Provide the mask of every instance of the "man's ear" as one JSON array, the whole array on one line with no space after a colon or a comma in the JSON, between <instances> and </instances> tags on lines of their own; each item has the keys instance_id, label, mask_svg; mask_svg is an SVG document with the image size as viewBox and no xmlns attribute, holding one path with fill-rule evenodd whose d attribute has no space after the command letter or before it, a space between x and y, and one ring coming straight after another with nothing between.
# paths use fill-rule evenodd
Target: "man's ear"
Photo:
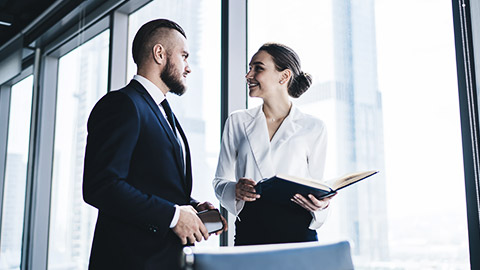
<instances>
[{"instance_id":1,"label":"man's ear","mask_svg":"<svg viewBox=\"0 0 480 270\"><path fill-rule=\"evenodd\" d=\"M165 60L165 48L160 44L155 44L152 49L153 59L155 62L156 63L162 66Z\"/></svg>"}]
</instances>

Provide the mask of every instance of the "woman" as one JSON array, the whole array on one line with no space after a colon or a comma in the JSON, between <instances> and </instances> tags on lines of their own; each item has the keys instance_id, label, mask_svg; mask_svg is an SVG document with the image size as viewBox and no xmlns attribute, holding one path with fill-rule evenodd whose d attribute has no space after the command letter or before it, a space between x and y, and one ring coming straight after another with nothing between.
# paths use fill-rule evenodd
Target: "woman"
<instances>
[{"instance_id":1,"label":"woman","mask_svg":"<svg viewBox=\"0 0 480 270\"><path fill-rule=\"evenodd\" d=\"M233 112L226 121L222 141L221 149L216 174L213 183L216 195L224 207L237 217L236 226L235 245L264 244L312 241L318 240L315 229L320 227L325 219L330 198L318 200L311 195L306 198L298 194L294 196L290 205L282 207L262 200L260 195L255 193L255 185L259 180L279 174L284 174L322 180L325 162L327 137L324 123L318 119L303 113L291 103L289 96L296 98L302 95L311 85L311 76L301 71L299 58L293 50L281 44L268 43L263 45L251 59L249 71L246 76L250 96L263 98L263 105L255 108Z\"/></svg>"}]
</instances>

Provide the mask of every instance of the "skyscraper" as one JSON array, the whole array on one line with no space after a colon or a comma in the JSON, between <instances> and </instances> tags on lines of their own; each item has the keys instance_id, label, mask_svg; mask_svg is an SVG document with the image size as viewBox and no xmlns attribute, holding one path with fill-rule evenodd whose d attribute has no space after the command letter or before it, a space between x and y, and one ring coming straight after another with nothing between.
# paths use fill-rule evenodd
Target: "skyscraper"
<instances>
[{"instance_id":1,"label":"skyscraper","mask_svg":"<svg viewBox=\"0 0 480 270\"><path fill-rule=\"evenodd\" d=\"M3 202L3 211L1 221L1 242L0 257L3 257L0 261L0 269L13 269L20 266L21 250L22 245L24 205L25 197L26 161L25 163L26 157L24 155L16 153L7 153L7 160L8 164L5 177L6 181L5 190L5 196Z\"/></svg>"},{"instance_id":2,"label":"skyscraper","mask_svg":"<svg viewBox=\"0 0 480 270\"><path fill-rule=\"evenodd\" d=\"M341 191L335 203L339 212L337 217L338 229L341 234L348 236L353 243L353 253L360 256L368 262L388 260L388 231L386 201L386 195L384 156L383 129L381 94L378 89L377 72L375 26L374 0L336 0L332 3L333 37L333 52L334 77L332 81L315 84L297 103L308 112L314 112L326 122L329 129L329 140L334 149L328 149L327 168L334 176L361 170L377 170L381 172L372 178Z\"/></svg>"}]
</instances>

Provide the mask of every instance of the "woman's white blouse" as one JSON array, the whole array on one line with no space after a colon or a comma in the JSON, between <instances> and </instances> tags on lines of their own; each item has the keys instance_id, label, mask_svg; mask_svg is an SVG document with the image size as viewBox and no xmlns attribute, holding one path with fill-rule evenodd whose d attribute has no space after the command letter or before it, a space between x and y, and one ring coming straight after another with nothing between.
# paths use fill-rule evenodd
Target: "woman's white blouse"
<instances>
[{"instance_id":1,"label":"woman's white blouse","mask_svg":"<svg viewBox=\"0 0 480 270\"><path fill-rule=\"evenodd\" d=\"M285 174L300 177L316 179L322 179L325 165L327 138L326 128L322 121L312 116L303 113L293 105L290 111L270 142L266 119L261 106L250 109L233 112L226 121L223 134L220 153L215 177L213 184L216 196L227 210L236 216L242 211L245 201L235 200L235 186L238 179L243 177L250 178L257 182L265 178L271 177L277 174ZM328 210L320 210L312 213L313 218L309 229L318 229L323 223L327 215Z\"/></svg>"}]
</instances>

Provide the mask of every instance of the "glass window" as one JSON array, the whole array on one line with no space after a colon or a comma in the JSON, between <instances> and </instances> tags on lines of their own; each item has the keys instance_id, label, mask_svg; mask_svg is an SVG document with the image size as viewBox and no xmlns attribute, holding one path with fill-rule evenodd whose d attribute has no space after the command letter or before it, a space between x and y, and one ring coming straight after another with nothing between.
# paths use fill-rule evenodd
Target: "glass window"
<instances>
[{"instance_id":1,"label":"glass window","mask_svg":"<svg viewBox=\"0 0 480 270\"><path fill-rule=\"evenodd\" d=\"M192 71L188 76L187 80L188 90L183 96L179 97L171 94L167 95L172 108L187 136L191 151L193 178L193 186L192 197L200 201L210 201L218 207L219 203L214 194L212 184L217 163L220 141L220 40L221 4L219 0L164 0L160 1L153 1L136 12L129 16L129 53L135 34L144 23L154 19L165 18L175 21L185 30L190 54L188 61ZM128 75L126 79L130 80L136 72L136 66L133 61L131 54L128 54ZM212 235L208 241L199 243L196 245L219 245L218 236Z\"/></svg>"},{"instance_id":2,"label":"glass window","mask_svg":"<svg viewBox=\"0 0 480 270\"><path fill-rule=\"evenodd\" d=\"M313 86L301 97L293 101L302 111L316 116L326 122L329 138L325 179L360 170L373 169L381 170L378 175L339 192L332 202L330 215L323 227L318 230L320 241L347 239L351 241L356 269L469 269L469 256L462 156L451 2L446 0L432 2L428 0L388 1L304 0L294 3L288 0L250 0L248 4L248 54L250 58L264 42L279 42L290 46L299 54L304 71L313 74ZM252 99L250 106L260 104ZM428 10L428 21L424 15Z\"/></svg>"},{"instance_id":3,"label":"glass window","mask_svg":"<svg viewBox=\"0 0 480 270\"><path fill-rule=\"evenodd\" d=\"M6 168L4 182L4 195L2 207L0 246L0 269L20 269L25 206L26 186L27 168L29 149L32 100L33 76L32 75L13 85L11 89L9 121L7 149Z\"/></svg>"},{"instance_id":4,"label":"glass window","mask_svg":"<svg viewBox=\"0 0 480 270\"><path fill-rule=\"evenodd\" d=\"M96 209L83 202L82 191L83 164L87 133L86 128L89 114L95 104L107 91L109 43L109 31L107 30L65 55L59 59L55 130L53 174L48 255L48 269L87 269L88 262L97 213Z\"/></svg>"}]
</instances>

